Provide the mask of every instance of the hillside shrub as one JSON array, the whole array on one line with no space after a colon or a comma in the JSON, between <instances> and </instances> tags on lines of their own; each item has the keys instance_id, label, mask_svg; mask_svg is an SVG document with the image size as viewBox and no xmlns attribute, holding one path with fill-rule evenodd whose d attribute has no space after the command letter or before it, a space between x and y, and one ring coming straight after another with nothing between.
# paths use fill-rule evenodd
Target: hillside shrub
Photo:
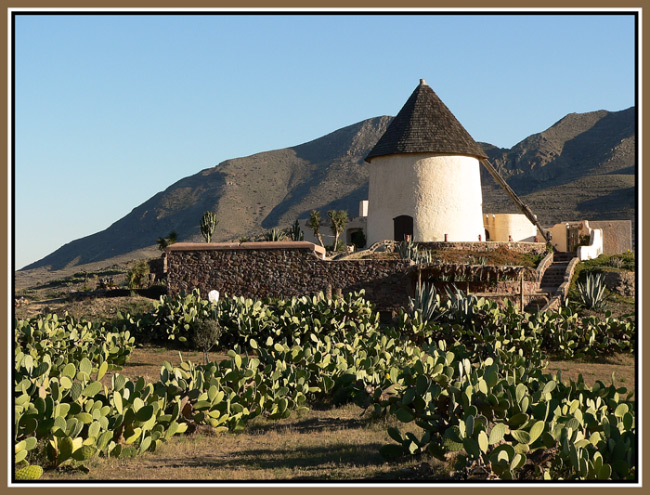
<instances>
[{"instance_id":1,"label":"hillside shrub","mask_svg":"<svg viewBox=\"0 0 650 495\"><path fill-rule=\"evenodd\" d=\"M149 264L145 261L139 261L127 271L127 284L130 289L141 288L145 286L148 282L149 270Z\"/></svg>"}]
</instances>

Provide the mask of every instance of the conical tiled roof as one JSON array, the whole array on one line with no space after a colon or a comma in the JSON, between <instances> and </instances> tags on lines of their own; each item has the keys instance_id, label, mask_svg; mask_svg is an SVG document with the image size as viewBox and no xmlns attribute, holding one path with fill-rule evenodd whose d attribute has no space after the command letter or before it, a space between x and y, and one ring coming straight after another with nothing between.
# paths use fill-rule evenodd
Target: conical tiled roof
<instances>
[{"instance_id":1,"label":"conical tiled roof","mask_svg":"<svg viewBox=\"0 0 650 495\"><path fill-rule=\"evenodd\" d=\"M474 156L480 158L488 158L485 153L430 87L421 79L419 85L412 94L398 114L393 120L386 131L365 159L368 163L375 157L393 154L412 153L438 153Z\"/></svg>"}]
</instances>

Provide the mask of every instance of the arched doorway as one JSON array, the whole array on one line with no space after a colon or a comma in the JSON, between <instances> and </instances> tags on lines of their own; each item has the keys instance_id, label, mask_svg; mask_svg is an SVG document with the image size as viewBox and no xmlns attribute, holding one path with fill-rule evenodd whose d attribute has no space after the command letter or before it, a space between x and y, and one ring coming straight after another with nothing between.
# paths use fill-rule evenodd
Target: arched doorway
<instances>
[{"instance_id":1,"label":"arched doorway","mask_svg":"<svg viewBox=\"0 0 650 495\"><path fill-rule=\"evenodd\" d=\"M405 240L407 235L412 239L413 237L413 217L405 215L401 215L393 219L394 223L394 241L401 241Z\"/></svg>"}]
</instances>

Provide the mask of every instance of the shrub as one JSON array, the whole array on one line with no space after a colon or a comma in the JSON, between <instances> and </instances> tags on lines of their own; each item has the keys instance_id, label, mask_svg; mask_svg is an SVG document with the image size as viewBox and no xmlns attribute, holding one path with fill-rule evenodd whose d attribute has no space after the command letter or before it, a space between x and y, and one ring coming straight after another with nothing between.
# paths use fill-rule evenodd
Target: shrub
<instances>
[{"instance_id":1,"label":"shrub","mask_svg":"<svg viewBox=\"0 0 650 495\"><path fill-rule=\"evenodd\" d=\"M209 362L208 353L215 345L218 345L221 334L221 328L216 319L208 318L201 318L196 323L193 329L191 339L194 348L203 352L204 358L206 364Z\"/></svg>"},{"instance_id":2,"label":"shrub","mask_svg":"<svg viewBox=\"0 0 650 495\"><path fill-rule=\"evenodd\" d=\"M127 271L127 284L130 289L139 288L144 286L148 278L149 272L149 264L145 261L138 261L132 268Z\"/></svg>"}]
</instances>

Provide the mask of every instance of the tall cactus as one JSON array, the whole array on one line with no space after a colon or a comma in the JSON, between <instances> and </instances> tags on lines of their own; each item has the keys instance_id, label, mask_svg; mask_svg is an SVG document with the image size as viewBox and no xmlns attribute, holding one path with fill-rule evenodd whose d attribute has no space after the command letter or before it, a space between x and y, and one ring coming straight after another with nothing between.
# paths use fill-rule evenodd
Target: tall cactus
<instances>
[{"instance_id":1,"label":"tall cactus","mask_svg":"<svg viewBox=\"0 0 650 495\"><path fill-rule=\"evenodd\" d=\"M304 240L304 235L300 227L299 221L297 218L296 220L292 227L289 229L288 234L292 241L300 241Z\"/></svg>"},{"instance_id":2,"label":"tall cactus","mask_svg":"<svg viewBox=\"0 0 650 495\"><path fill-rule=\"evenodd\" d=\"M216 226L218 224L218 220L216 218L216 213L210 211L206 211L203 215L200 225L201 232L207 243L210 243Z\"/></svg>"}]
</instances>

